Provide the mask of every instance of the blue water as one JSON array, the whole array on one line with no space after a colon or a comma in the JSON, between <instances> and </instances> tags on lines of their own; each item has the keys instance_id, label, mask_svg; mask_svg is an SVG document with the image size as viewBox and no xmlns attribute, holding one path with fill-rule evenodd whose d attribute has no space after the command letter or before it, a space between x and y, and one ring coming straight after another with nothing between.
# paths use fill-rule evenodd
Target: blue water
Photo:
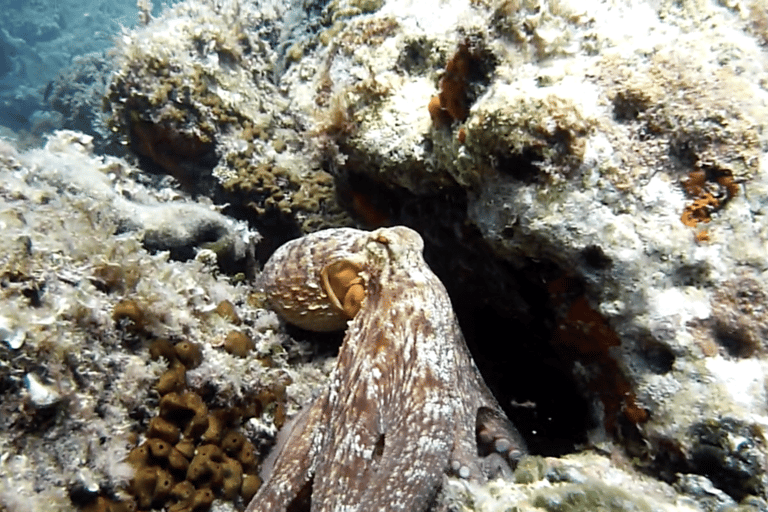
<instances>
[{"instance_id":1,"label":"blue water","mask_svg":"<svg viewBox=\"0 0 768 512\"><path fill-rule=\"evenodd\" d=\"M138 21L138 11L135 0L0 0L0 137L10 132L33 131L41 127L55 125L55 116L46 100L53 80L79 57L90 54L104 52L111 46L123 27L132 28ZM161 11L165 4L175 2L162 2L155 0L154 5L155 13Z\"/></svg>"}]
</instances>

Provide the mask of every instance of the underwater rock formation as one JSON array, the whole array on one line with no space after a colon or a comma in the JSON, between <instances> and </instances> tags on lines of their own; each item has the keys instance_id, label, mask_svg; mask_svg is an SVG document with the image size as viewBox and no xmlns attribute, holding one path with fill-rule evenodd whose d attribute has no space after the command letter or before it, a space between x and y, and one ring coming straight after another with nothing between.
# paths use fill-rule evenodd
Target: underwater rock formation
<instances>
[{"instance_id":1,"label":"underwater rock formation","mask_svg":"<svg viewBox=\"0 0 768 512\"><path fill-rule=\"evenodd\" d=\"M339 0L325 3L186 0L120 38L106 104L115 138L133 148L145 168L174 174L180 182L251 222L266 237L262 258L286 240L324 227L408 225L425 239L425 259L447 287L471 351L488 383L534 453L561 455L589 447L612 454L613 463L637 466L680 496L711 497L690 505L704 511L732 505L766 509L768 399L766 394L768 311L766 248L768 75L764 2L596 2L483 0L434 2ZM30 280L19 255L7 273L8 287L33 306L18 315L27 319L46 298L39 284L63 281ZM67 390L52 388L49 378L12 378L36 405L67 403ZM26 346L14 319L0 323L7 347ZM233 367L215 376L230 383L245 362L222 351ZM7 239L9 255L30 254L26 237ZM231 336L230 351L250 355L248 340ZM324 363L295 372L322 382ZM132 270L119 279L99 278L132 289ZM147 326L163 326L163 315L150 315ZM555 501L542 498L539 508L557 509ZM220 228L210 230L202 214L203 240ZM179 238L201 239L194 231ZM8 227L22 222L9 215ZM288 403L298 401L289 387Z\"/></svg>"},{"instance_id":2,"label":"underwater rock formation","mask_svg":"<svg viewBox=\"0 0 768 512\"><path fill-rule=\"evenodd\" d=\"M141 232L143 245L150 251L169 251L172 258L182 260L193 259L198 251L206 249L212 252L221 264L244 266L253 255L253 244L258 240L258 236L248 232L246 226L217 212L209 206L193 202L175 201L161 202L151 196L150 190L135 184L132 189L115 190L110 182L109 173L117 174L134 172L122 160L108 157L103 160L92 155L92 137L77 132L59 131L49 139L43 150L28 152L21 160L33 170L34 180L44 182L82 196L88 200L110 205L109 209L104 211L119 232L136 231Z\"/></svg>"},{"instance_id":3,"label":"underwater rock formation","mask_svg":"<svg viewBox=\"0 0 768 512\"><path fill-rule=\"evenodd\" d=\"M11 511L137 510L129 491L141 496L142 504L184 501L176 484L185 461L163 444L187 427L188 411L207 411L196 424L198 438L183 440L194 450L196 444L219 443L233 469L220 494L231 498L238 475L233 458L243 467L239 491L248 499L255 491L253 482L258 456L251 443L263 444L282 423L280 417L293 412L311 393L304 374L295 375L290 396L285 393L287 360L307 351L281 333L277 317L249 298L250 288L222 276L212 252L200 251L198 257L184 262L169 260L167 250L151 254L142 246L142 230L118 231L119 218L145 202L160 210L164 205L163 191L142 185L135 169L123 160L97 157L89 153L88 136L64 131L52 137L45 148L20 153L4 141L0 147L0 317L0 509ZM225 299L237 316L237 328L251 339L252 350L244 357L230 355L223 346L236 323L217 312ZM197 203L174 192L170 209L185 204L211 214L206 204ZM169 397L159 405L159 396L180 395L198 397L187 411ZM258 238L255 232L243 229L240 242ZM238 443L236 433L248 434L249 443ZM234 229L236 223L217 214L224 225ZM140 446L152 453L142 460ZM194 482L203 488L204 478L198 475ZM185 458L194 459L185 448Z\"/></svg>"}]
</instances>

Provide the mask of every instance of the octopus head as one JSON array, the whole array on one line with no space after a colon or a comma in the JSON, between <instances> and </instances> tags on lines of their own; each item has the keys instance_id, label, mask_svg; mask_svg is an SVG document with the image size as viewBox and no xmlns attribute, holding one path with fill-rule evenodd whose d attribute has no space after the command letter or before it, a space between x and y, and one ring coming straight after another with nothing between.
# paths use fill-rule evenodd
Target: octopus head
<instances>
[{"instance_id":1,"label":"octopus head","mask_svg":"<svg viewBox=\"0 0 768 512\"><path fill-rule=\"evenodd\" d=\"M420 235L415 231L404 226L397 226L389 228L381 228L370 233L367 247L369 256L378 266L395 267L409 266L410 262L420 262L423 258L422 254L424 243Z\"/></svg>"},{"instance_id":2,"label":"octopus head","mask_svg":"<svg viewBox=\"0 0 768 512\"><path fill-rule=\"evenodd\" d=\"M399 226L388 228L384 228L368 233L362 258L345 258L331 262L322 269L321 280L324 289L334 307L348 318L353 318L361 308L367 292L367 284L371 278L371 269L393 269L404 268L416 264L423 264L422 252L424 244L419 234L410 228ZM378 279L385 278L379 274Z\"/></svg>"}]
</instances>

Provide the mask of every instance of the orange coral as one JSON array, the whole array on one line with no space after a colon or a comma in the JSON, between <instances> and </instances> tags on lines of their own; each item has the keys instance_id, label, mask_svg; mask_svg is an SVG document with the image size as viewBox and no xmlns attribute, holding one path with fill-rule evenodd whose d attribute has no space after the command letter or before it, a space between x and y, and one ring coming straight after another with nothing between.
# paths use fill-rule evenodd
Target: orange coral
<instances>
[{"instance_id":1,"label":"orange coral","mask_svg":"<svg viewBox=\"0 0 768 512\"><path fill-rule=\"evenodd\" d=\"M682 183L684 189L690 197L696 197L700 196L704 193L707 180L706 177L706 172L702 170L690 172L687 178Z\"/></svg>"},{"instance_id":2,"label":"orange coral","mask_svg":"<svg viewBox=\"0 0 768 512\"><path fill-rule=\"evenodd\" d=\"M700 197L695 199L691 204L687 205L681 217L681 221L687 226L691 227L695 227L700 223L708 223L711 219L711 213L720 208L720 201L710 193L705 193Z\"/></svg>"},{"instance_id":3,"label":"orange coral","mask_svg":"<svg viewBox=\"0 0 768 512\"><path fill-rule=\"evenodd\" d=\"M647 410L638 404L630 383L611 353L611 348L621 345L620 338L600 313L590 306L585 295L581 294L574 297L574 290L578 290L578 284L573 278L563 276L549 283L548 288L552 300L564 313L559 320L551 342L557 348L565 352L568 357L592 368L586 383L587 388L595 394L603 404L605 416L605 426L608 431L615 431L618 427L617 422L622 415L632 424L642 423L648 420L649 414Z\"/></svg>"},{"instance_id":4,"label":"orange coral","mask_svg":"<svg viewBox=\"0 0 768 512\"><path fill-rule=\"evenodd\" d=\"M433 124L438 127L446 127L450 126L452 119L450 115L441 105L439 96L433 96L428 104L428 108Z\"/></svg>"},{"instance_id":5,"label":"orange coral","mask_svg":"<svg viewBox=\"0 0 768 512\"><path fill-rule=\"evenodd\" d=\"M438 127L448 126L454 121L465 121L469 113L468 87L470 75L477 64L477 57L471 52L467 43L463 42L446 66L444 74L440 81L440 91L438 95L431 98L428 107L433 123Z\"/></svg>"},{"instance_id":6,"label":"orange coral","mask_svg":"<svg viewBox=\"0 0 768 512\"><path fill-rule=\"evenodd\" d=\"M685 208L681 216L681 222L687 226L695 228L702 223L709 223L713 213L723 208L728 201L738 193L739 187L729 171L717 169L698 169L691 172L682 182L683 189L692 200ZM709 241L709 234L703 231L695 234L697 242Z\"/></svg>"}]
</instances>

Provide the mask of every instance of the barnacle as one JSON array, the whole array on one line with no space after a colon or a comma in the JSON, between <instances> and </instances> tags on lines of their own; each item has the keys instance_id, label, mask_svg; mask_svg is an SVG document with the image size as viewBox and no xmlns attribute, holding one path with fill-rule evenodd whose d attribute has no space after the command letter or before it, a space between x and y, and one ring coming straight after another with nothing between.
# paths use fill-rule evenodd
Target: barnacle
<instances>
[{"instance_id":1,"label":"barnacle","mask_svg":"<svg viewBox=\"0 0 768 512\"><path fill-rule=\"evenodd\" d=\"M184 341L186 342L180 342L174 345L174 351L176 356L179 360L186 368L191 369L199 366L202 361L202 352L199 346L192 342Z\"/></svg>"},{"instance_id":2,"label":"barnacle","mask_svg":"<svg viewBox=\"0 0 768 512\"><path fill-rule=\"evenodd\" d=\"M147 315L143 307L136 300L130 299L126 299L114 305L112 316L113 320L118 323L126 323L128 328L132 330L139 331L146 327L147 319Z\"/></svg>"},{"instance_id":3,"label":"barnacle","mask_svg":"<svg viewBox=\"0 0 768 512\"><path fill-rule=\"evenodd\" d=\"M223 448L227 454L231 456L235 456L239 453L246 441L245 435L235 431L230 431L224 438L221 443L222 450Z\"/></svg>"},{"instance_id":4,"label":"barnacle","mask_svg":"<svg viewBox=\"0 0 768 512\"><path fill-rule=\"evenodd\" d=\"M155 389L162 395L175 391L179 391L183 390L186 384L186 368L181 363L176 363L164 373L160 377L155 385Z\"/></svg>"},{"instance_id":5,"label":"barnacle","mask_svg":"<svg viewBox=\"0 0 768 512\"><path fill-rule=\"evenodd\" d=\"M223 318L228 321L236 325L239 325L241 321L238 315L234 306L231 302L227 300L223 300L217 305L216 309L216 313Z\"/></svg>"},{"instance_id":6,"label":"barnacle","mask_svg":"<svg viewBox=\"0 0 768 512\"><path fill-rule=\"evenodd\" d=\"M156 466L146 466L137 469L132 480L130 488L131 493L136 497L139 508L146 509L150 507L154 502L159 501L166 497L175 483L170 473Z\"/></svg>"},{"instance_id":7,"label":"barnacle","mask_svg":"<svg viewBox=\"0 0 768 512\"><path fill-rule=\"evenodd\" d=\"M169 507L168 512L201 512L210 508L214 500L215 496L212 490L208 488L202 488L197 490L191 495L185 499L180 500L176 503Z\"/></svg>"},{"instance_id":8,"label":"barnacle","mask_svg":"<svg viewBox=\"0 0 768 512\"><path fill-rule=\"evenodd\" d=\"M261 479L258 475L252 474L245 474L241 486L241 494L245 502L249 502L257 492L262 483Z\"/></svg>"},{"instance_id":9,"label":"barnacle","mask_svg":"<svg viewBox=\"0 0 768 512\"><path fill-rule=\"evenodd\" d=\"M218 411L211 411L208 417L208 427L204 433L200 437L201 442L208 443L219 443L221 439L225 425L221 414L217 414Z\"/></svg>"}]
</instances>

